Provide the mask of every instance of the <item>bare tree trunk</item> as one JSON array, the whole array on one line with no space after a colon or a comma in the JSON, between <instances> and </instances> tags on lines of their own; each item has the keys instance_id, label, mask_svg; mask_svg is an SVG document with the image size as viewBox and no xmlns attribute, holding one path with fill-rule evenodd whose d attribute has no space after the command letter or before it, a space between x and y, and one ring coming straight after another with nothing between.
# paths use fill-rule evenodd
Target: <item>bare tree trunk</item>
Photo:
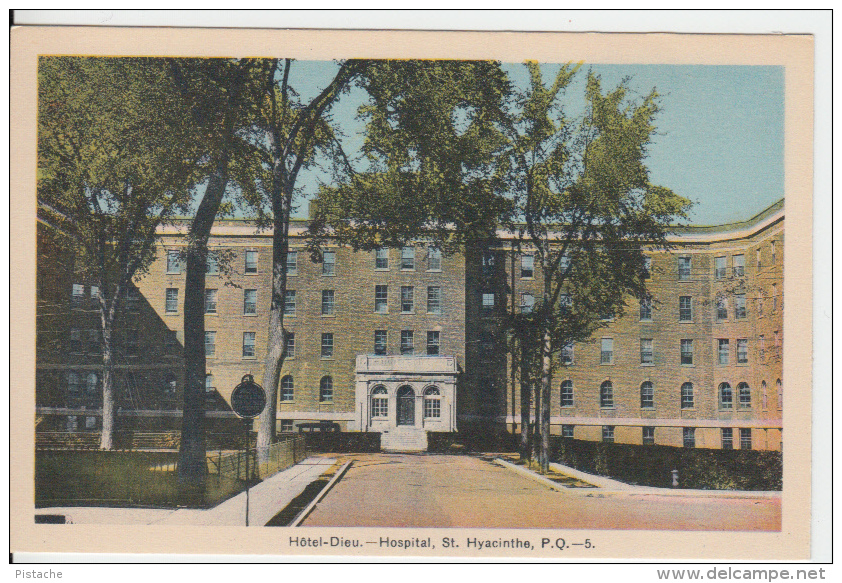
<instances>
[{"instance_id":1,"label":"bare tree trunk","mask_svg":"<svg viewBox=\"0 0 842 583\"><path fill-rule=\"evenodd\" d=\"M114 400L114 387L112 333L113 327L111 322L103 318L102 338L103 370L102 389L103 393L102 410L102 425L100 449L109 450L114 448L113 436L115 423L116 411Z\"/></svg>"},{"instance_id":2,"label":"bare tree trunk","mask_svg":"<svg viewBox=\"0 0 842 583\"><path fill-rule=\"evenodd\" d=\"M542 394L530 381L531 392L534 396L534 417L533 428L530 432L531 448L531 459L539 460L539 444L537 438L537 436L541 434L541 426L542 418L540 414L541 410Z\"/></svg>"},{"instance_id":3,"label":"bare tree trunk","mask_svg":"<svg viewBox=\"0 0 842 583\"><path fill-rule=\"evenodd\" d=\"M527 347L521 341L520 352L520 393L521 401L520 405L521 421L520 452L520 457L521 461L525 461L529 458L531 437L531 395L528 371L527 356Z\"/></svg>"},{"instance_id":4,"label":"bare tree trunk","mask_svg":"<svg viewBox=\"0 0 842 583\"><path fill-rule=\"evenodd\" d=\"M542 370L540 390L541 392L541 405L540 409L541 421L541 443L539 460L542 474L547 474L549 467L550 441L550 402L552 379L551 356L551 348L549 334L546 332L542 344Z\"/></svg>"},{"instance_id":5,"label":"bare tree trunk","mask_svg":"<svg viewBox=\"0 0 842 583\"><path fill-rule=\"evenodd\" d=\"M261 458L261 463L268 461L268 447L275 439L279 380L285 354L285 341L286 333L283 327L284 313L284 304L287 280L286 265L288 250L288 238L291 192L279 198L279 204L274 205L274 221L272 295L270 308L267 350L263 379L263 385L267 395L267 405L261 415L257 441L258 454Z\"/></svg>"}]
</instances>

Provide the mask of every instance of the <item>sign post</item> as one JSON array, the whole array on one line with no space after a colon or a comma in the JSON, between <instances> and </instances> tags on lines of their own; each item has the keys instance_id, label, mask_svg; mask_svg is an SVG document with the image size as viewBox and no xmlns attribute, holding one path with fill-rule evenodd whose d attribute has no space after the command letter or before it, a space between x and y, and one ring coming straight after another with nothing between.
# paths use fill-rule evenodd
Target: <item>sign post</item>
<instances>
[{"instance_id":1,"label":"sign post","mask_svg":"<svg viewBox=\"0 0 842 583\"><path fill-rule=\"evenodd\" d=\"M250 435L254 417L258 416L264 409L266 405L266 395L264 389L255 382L252 374L246 374L241 378L241 383L236 386L231 396L231 405L234 412L243 419L246 435L245 443L246 497L245 525L249 527L249 486L251 477L249 463L250 451Z\"/></svg>"}]
</instances>

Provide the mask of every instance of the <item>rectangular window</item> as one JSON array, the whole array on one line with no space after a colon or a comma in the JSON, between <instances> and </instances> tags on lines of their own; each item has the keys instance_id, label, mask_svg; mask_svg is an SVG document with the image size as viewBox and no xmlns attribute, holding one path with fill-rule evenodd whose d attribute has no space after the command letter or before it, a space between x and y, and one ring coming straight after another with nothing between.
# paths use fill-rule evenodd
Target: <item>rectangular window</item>
<instances>
[{"instance_id":1,"label":"rectangular window","mask_svg":"<svg viewBox=\"0 0 842 583\"><path fill-rule=\"evenodd\" d=\"M654 445L655 441L655 427L651 426L643 426L642 429L642 441L643 445Z\"/></svg>"},{"instance_id":2,"label":"rectangular window","mask_svg":"<svg viewBox=\"0 0 842 583\"><path fill-rule=\"evenodd\" d=\"M751 428L740 428L740 449L745 450L752 450L752 441Z\"/></svg>"},{"instance_id":3,"label":"rectangular window","mask_svg":"<svg viewBox=\"0 0 842 583\"><path fill-rule=\"evenodd\" d=\"M429 286L427 289L427 313L440 314L441 312L441 288L438 286Z\"/></svg>"},{"instance_id":4,"label":"rectangular window","mask_svg":"<svg viewBox=\"0 0 842 583\"><path fill-rule=\"evenodd\" d=\"M651 279L652 271L651 266L652 268L652 258L648 256L643 256L643 277L646 281Z\"/></svg>"},{"instance_id":5,"label":"rectangular window","mask_svg":"<svg viewBox=\"0 0 842 583\"><path fill-rule=\"evenodd\" d=\"M733 428L721 428L721 448L727 450L733 449Z\"/></svg>"},{"instance_id":6,"label":"rectangular window","mask_svg":"<svg viewBox=\"0 0 842 583\"><path fill-rule=\"evenodd\" d=\"M494 274L495 270L495 255L490 252L484 252L482 259L482 272L484 276L490 276Z\"/></svg>"},{"instance_id":7,"label":"rectangular window","mask_svg":"<svg viewBox=\"0 0 842 583\"><path fill-rule=\"evenodd\" d=\"M286 271L287 275L294 276L298 276L297 265L298 251L288 251L286 261Z\"/></svg>"},{"instance_id":8,"label":"rectangular window","mask_svg":"<svg viewBox=\"0 0 842 583\"><path fill-rule=\"evenodd\" d=\"M774 265L776 264L777 254L777 250L776 241L771 241L770 243L771 259L771 264Z\"/></svg>"},{"instance_id":9,"label":"rectangular window","mask_svg":"<svg viewBox=\"0 0 842 583\"><path fill-rule=\"evenodd\" d=\"M285 344L286 358L290 359L295 358L295 333L291 332L287 332L285 336Z\"/></svg>"},{"instance_id":10,"label":"rectangular window","mask_svg":"<svg viewBox=\"0 0 842 583\"><path fill-rule=\"evenodd\" d=\"M737 339L737 364L748 364L748 356L747 339Z\"/></svg>"},{"instance_id":11,"label":"rectangular window","mask_svg":"<svg viewBox=\"0 0 842 583\"><path fill-rule=\"evenodd\" d=\"M182 270L181 252L174 250L168 250L167 253L167 273L174 274L180 274Z\"/></svg>"},{"instance_id":12,"label":"rectangular window","mask_svg":"<svg viewBox=\"0 0 842 583\"><path fill-rule=\"evenodd\" d=\"M404 246L401 251L401 270L415 270L415 248L411 246Z\"/></svg>"},{"instance_id":13,"label":"rectangular window","mask_svg":"<svg viewBox=\"0 0 842 583\"><path fill-rule=\"evenodd\" d=\"M521 255L521 278L532 278L534 273L534 255Z\"/></svg>"},{"instance_id":14,"label":"rectangular window","mask_svg":"<svg viewBox=\"0 0 842 583\"><path fill-rule=\"evenodd\" d=\"M653 343L653 339L640 339L640 360L641 364L654 364Z\"/></svg>"},{"instance_id":15,"label":"rectangular window","mask_svg":"<svg viewBox=\"0 0 842 583\"><path fill-rule=\"evenodd\" d=\"M81 330L77 329L70 329L70 353L80 353L84 351L84 347L83 347Z\"/></svg>"},{"instance_id":16,"label":"rectangular window","mask_svg":"<svg viewBox=\"0 0 842 583\"><path fill-rule=\"evenodd\" d=\"M296 290L285 290L284 307L284 315L291 316L295 316L296 312Z\"/></svg>"},{"instance_id":17,"label":"rectangular window","mask_svg":"<svg viewBox=\"0 0 842 583\"><path fill-rule=\"evenodd\" d=\"M165 313L177 313L178 309L178 288L167 288L166 292Z\"/></svg>"},{"instance_id":18,"label":"rectangular window","mask_svg":"<svg viewBox=\"0 0 842 583\"><path fill-rule=\"evenodd\" d=\"M763 317L764 307L764 299L763 297L760 297L756 298L756 313L758 318Z\"/></svg>"},{"instance_id":19,"label":"rectangular window","mask_svg":"<svg viewBox=\"0 0 842 583\"><path fill-rule=\"evenodd\" d=\"M758 345L759 361L764 362L766 357L765 336L760 334L758 337Z\"/></svg>"},{"instance_id":20,"label":"rectangular window","mask_svg":"<svg viewBox=\"0 0 842 583\"><path fill-rule=\"evenodd\" d=\"M745 294L735 294L735 315L736 319L746 319L746 298Z\"/></svg>"},{"instance_id":21,"label":"rectangular window","mask_svg":"<svg viewBox=\"0 0 842 583\"><path fill-rule=\"evenodd\" d=\"M140 302L139 290L135 287L128 287L125 292L125 302L126 310L130 312L137 312L139 308Z\"/></svg>"},{"instance_id":22,"label":"rectangular window","mask_svg":"<svg viewBox=\"0 0 842 583\"><path fill-rule=\"evenodd\" d=\"M534 306L535 300L534 296L530 293L521 293L521 312L526 314L532 312Z\"/></svg>"},{"instance_id":23,"label":"rectangular window","mask_svg":"<svg viewBox=\"0 0 842 583\"><path fill-rule=\"evenodd\" d=\"M322 290L321 315L335 315L335 290Z\"/></svg>"},{"instance_id":24,"label":"rectangular window","mask_svg":"<svg viewBox=\"0 0 842 583\"><path fill-rule=\"evenodd\" d=\"M680 339L680 360L682 365L693 365L693 340L689 339Z\"/></svg>"},{"instance_id":25,"label":"rectangular window","mask_svg":"<svg viewBox=\"0 0 842 583\"><path fill-rule=\"evenodd\" d=\"M85 286L80 284L72 284L72 294L71 299L73 303L78 305L84 302L85 298Z\"/></svg>"},{"instance_id":26,"label":"rectangular window","mask_svg":"<svg viewBox=\"0 0 842 583\"><path fill-rule=\"evenodd\" d=\"M402 355L410 355L414 353L414 332L411 330L401 330L401 337L400 350Z\"/></svg>"},{"instance_id":27,"label":"rectangular window","mask_svg":"<svg viewBox=\"0 0 842 583\"><path fill-rule=\"evenodd\" d=\"M414 288L411 286L401 286L401 313L414 313Z\"/></svg>"},{"instance_id":28,"label":"rectangular window","mask_svg":"<svg viewBox=\"0 0 842 583\"><path fill-rule=\"evenodd\" d=\"M613 338L601 338L601 351L600 364L613 364L614 360L614 353Z\"/></svg>"},{"instance_id":29,"label":"rectangular window","mask_svg":"<svg viewBox=\"0 0 842 583\"><path fill-rule=\"evenodd\" d=\"M559 294L559 305L561 309L562 313L567 313L572 308L573 304L572 295L565 293Z\"/></svg>"},{"instance_id":30,"label":"rectangular window","mask_svg":"<svg viewBox=\"0 0 842 583\"><path fill-rule=\"evenodd\" d=\"M440 350L440 331L427 331L427 355L438 355Z\"/></svg>"},{"instance_id":31,"label":"rectangular window","mask_svg":"<svg viewBox=\"0 0 842 583\"><path fill-rule=\"evenodd\" d=\"M138 330L136 329L130 328L125 330L125 341L124 345L126 356L136 356L138 352Z\"/></svg>"},{"instance_id":32,"label":"rectangular window","mask_svg":"<svg viewBox=\"0 0 842 583\"><path fill-rule=\"evenodd\" d=\"M214 289L205 289L205 314L217 314L217 294L218 290Z\"/></svg>"},{"instance_id":33,"label":"rectangular window","mask_svg":"<svg viewBox=\"0 0 842 583\"><path fill-rule=\"evenodd\" d=\"M166 330L165 335L165 349L168 355L172 355L176 354L180 346L180 337L183 333L182 329L178 331Z\"/></svg>"},{"instance_id":34,"label":"rectangular window","mask_svg":"<svg viewBox=\"0 0 842 583\"><path fill-rule=\"evenodd\" d=\"M683 446L686 448L695 448L695 428L685 427L683 430Z\"/></svg>"},{"instance_id":35,"label":"rectangular window","mask_svg":"<svg viewBox=\"0 0 842 583\"><path fill-rule=\"evenodd\" d=\"M562 438L567 438L571 439L574 438L574 425L564 424L562 427Z\"/></svg>"},{"instance_id":36,"label":"rectangular window","mask_svg":"<svg viewBox=\"0 0 842 583\"><path fill-rule=\"evenodd\" d=\"M90 292L91 300L94 301L98 300L99 296L99 290L98 286L96 286L92 285L91 287L90 285Z\"/></svg>"},{"instance_id":37,"label":"rectangular window","mask_svg":"<svg viewBox=\"0 0 842 583\"><path fill-rule=\"evenodd\" d=\"M772 311L773 313L777 313L778 307L778 301L777 288L776 284L772 284L772 293L771 291L773 304L772 307Z\"/></svg>"},{"instance_id":38,"label":"rectangular window","mask_svg":"<svg viewBox=\"0 0 842 583\"><path fill-rule=\"evenodd\" d=\"M720 257L715 257L715 279L723 279L727 277L727 259L724 255Z\"/></svg>"},{"instance_id":39,"label":"rectangular window","mask_svg":"<svg viewBox=\"0 0 842 583\"><path fill-rule=\"evenodd\" d=\"M377 285L375 288L375 301L374 312L383 314L388 313L388 286L384 285Z\"/></svg>"},{"instance_id":40,"label":"rectangular window","mask_svg":"<svg viewBox=\"0 0 842 583\"><path fill-rule=\"evenodd\" d=\"M691 278L691 257L687 256L678 258L678 279L682 281L689 281Z\"/></svg>"},{"instance_id":41,"label":"rectangular window","mask_svg":"<svg viewBox=\"0 0 842 583\"><path fill-rule=\"evenodd\" d=\"M602 443L614 443L614 426L602 426Z\"/></svg>"},{"instance_id":42,"label":"rectangular window","mask_svg":"<svg viewBox=\"0 0 842 583\"><path fill-rule=\"evenodd\" d=\"M206 257L206 274L211 275L218 275L219 271L219 267L218 260L216 253L212 251L209 251Z\"/></svg>"},{"instance_id":43,"label":"rectangular window","mask_svg":"<svg viewBox=\"0 0 842 583\"><path fill-rule=\"evenodd\" d=\"M756 251L756 263L757 271L760 271L762 268L762 256L761 249L758 248Z\"/></svg>"},{"instance_id":44,"label":"rectangular window","mask_svg":"<svg viewBox=\"0 0 842 583\"><path fill-rule=\"evenodd\" d=\"M327 359L329 358L333 358L334 352L334 338L333 333L322 333L321 338L321 358Z\"/></svg>"},{"instance_id":45,"label":"rectangular window","mask_svg":"<svg viewBox=\"0 0 842 583\"><path fill-rule=\"evenodd\" d=\"M214 357L216 353L216 331L205 331L205 353L206 357Z\"/></svg>"},{"instance_id":46,"label":"rectangular window","mask_svg":"<svg viewBox=\"0 0 842 583\"><path fill-rule=\"evenodd\" d=\"M494 313L495 305L495 294L492 292L483 292L482 295L482 311L484 315L489 315Z\"/></svg>"},{"instance_id":47,"label":"rectangular window","mask_svg":"<svg viewBox=\"0 0 842 583\"><path fill-rule=\"evenodd\" d=\"M574 346L572 342L562 348L561 355L561 360L562 364L568 365L573 364L574 360Z\"/></svg>"},{"instance_id":48,"label":"rectangular window","mask_svg":"<svg viewBox=\"0 0 842 583\"><path fill-rule=\"evenodd\" d=\"M651 296L647 296L640 299L640 304L639 319L642 321L652 321L652 300Z\"/></svg>"},{"instance_id":49,"label":"rectangular window","mask_svg":"<svg viewBox=\"0 0 842 583\"><path fill-rule=\"evenodd\" d=\"M257 273L258 269L258 251L254 250L247 250L245 253L245 274L252 274Z\"/></svg>"},{"instance_id":50,"label":"rectangular window","mask_svg":"<svg viewBox=\"0 0 842 583\"><path fill-rule=\"evenodd\" d=\"M375 251L375 269L380 269L385 270L389 269L389 248L377 248Z\"/></svg>"},{"instance_id":51,"label":"rectangular window","mask_svg":"<svg viewBox=\"0 0 842 583\"><path fill-rule=\"evenodd\" d=\"M322 256L322 276L335 276L335 260L336 262L335 252L331 251L323 251Z\"/></svg>"},{"instance_id":52,"label":"rectangular window","mask_svg":"<svg viewBox=\"0 0 842 583\"><path fill-rule=\"evenodd\" d=\"M255 342L256 332L244 332L243 337L242 354L243 358L255 358Z\"/></svg>"},{"instance_id":53,"label":"rectangular window","mask_svg":"<svg viewBox=\"0 0 842 583\"><path fill-rule=\"evenodd\" d=\"M374 354L379 355L387 355L387 340L388 336L386 330L375 330L374 335Z\"/></svg>"},{"instance_id":54,"label":"rectangular window","mask_svg":"<svg viewBox=\"0 0 842 583\"><path fill-rule=\"evenodd\" d=\"M717 320L727 320L728 316L728 312L727 299L723 296L719 295L716 299L716 316Z\"/></svg>"},{"instance_id":55,"label":"rectangular window","mask_svg":"<svg viewBox=\"0 0 842 583\"><path fill-rule=\"evenodd\" d=\"M571 262L570 258L567 254L563 254L561 258L559 264L559 269L562 275L566 275L570 267Z\"/></svg>"},{"instance_id":56,"label":"rectangular window","mask_svg":"<svg viewBox=\"0 0 842 583\"><path fill-rule=\"evenodd\" d=\"M574 406L574 394L573 385L571 381L564 381L561 385L561 407L570 407Z\"/></svg>"},{"instance_id":57,"label":"rectangular window","mask_svg":"<svg viewBox=\"0 0 842 583\"><path fill-rule=\"evenodd\" d=\"M718 365L728 365L730 356L730 341L727 339L718 339Z\"/></svg>"},{"instance_id":58,"label":"rectangular window","mask_svg":"<svg viewBox=\"0 0 842 583\"><path fill-rule=\"evenodd\" d=\"M654 409L654 387L652 383L648 381L642 383L640 391L641 403L641 409Z\"/></svg>"},{"instance_id":59,"label":"rectangular window","mask_svg":"<svg viewBox=\"0 0 842 583\"><path fill-rule=\"evenodd\" d=\"M441 397L429 395L424 397L424 418L441 418Z\"/></svg>"},{"instance_id":60,"label":"rectangular window","mask_svg":"<svg viewBox=\"0 0 842 583\"><path fill-rule=\"evenodd\" d=\"M735 277L743 277L745 274L745 259L744 255L732 255L733 272Z\"/></svg>"},{"instance_id":61,"label":"rectangular window","mask_svg":"<svg viewBox=\"0 0 842 583\"><path fill-rule=\"evenodd\" d=\"M257 289L244 289L244 296L243 313L246 315L256 315L257 297Z\"/></svg>"},{"instance_id":62,"label":"rectangular window","mask_svg":"<svg viewBox=\"0 0 842 583\"><path fill-rule=\"evenodd\" d=\"M441 250L435 247L429 247L427 251L427 271L441 271Z\"/></svg>"},{"instance_id":63,"label":"rectangular window","mask_svg":"<svg viewBox=\"0 0 842 583\"><path fill-rule=\"evenodd\" d=\"M684 322L692 322L693 316L693 304L691 296L679 296L679 321Z\"/></svg>"},{"instance_id":64,"label":"rectangular window","mask_svg":"<svg viewBox=\"0 0 842 583\"><path fill-rule=\"evenodd\" d=\"M782 352L781 346L782 348L780 333L779 331L774 331L774 355L780 359Z\"/></svg>"},{"instance_id":65,"label":"rectangular window","mask_svg":"<svg viewBox=\"0 0 842 583\"><path fill-rule=\"evenodd\" d=\"M282 419L280 423L280 432L294 432L294 427L293 420Z\"/></svg>"},{"instance_id":66,"label":"rectangular window","mask_svg":"<svg viewBox=\"0 0 842 583\"><path fill-rule=\"evenodd\" d=\"M281 395L280 400L283 402L290 402L294 401L294 378L290 375L285 375L281 380Z\"/></svg>"},{"instance_id":67,"label":"rectangular window","mask_svg":"<svg viewBox=\"0 0 842 583\"><path fill-rule=\"evenodd\" d=\"M94 354L101 354L101 331L98 329L87 330L87 339L88 343L87 352Z\"/></svg>"}]
</instances>

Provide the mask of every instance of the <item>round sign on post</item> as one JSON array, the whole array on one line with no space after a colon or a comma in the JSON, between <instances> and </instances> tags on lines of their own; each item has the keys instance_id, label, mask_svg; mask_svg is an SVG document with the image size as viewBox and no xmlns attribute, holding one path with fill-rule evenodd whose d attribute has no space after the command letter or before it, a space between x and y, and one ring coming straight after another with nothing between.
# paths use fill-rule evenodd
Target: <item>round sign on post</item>
<instances>
[{"instance_id":1,"label":"round sign on post","mask_svg":"<svg viewBox=\"0 0 842 583\"><path fill-rule=\"evenodd\" d=\"M255 383L252 375L247 374L242 377L241 383L236 386L231 396L231 405L234 412L242 418L251 419L258 416L262 412L266 405L266 395L264 390L259 384Z\"/></svg>"}]
</instances>

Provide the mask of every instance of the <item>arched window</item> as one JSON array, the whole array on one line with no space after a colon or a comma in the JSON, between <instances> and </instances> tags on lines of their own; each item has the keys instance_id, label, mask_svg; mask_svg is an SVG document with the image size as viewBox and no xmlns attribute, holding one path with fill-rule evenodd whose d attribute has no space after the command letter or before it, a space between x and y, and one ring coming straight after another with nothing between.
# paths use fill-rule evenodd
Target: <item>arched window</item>
<instances>
[{"instance_id":1,"label":"arched window","mask_svg":"<svg viewBox=\"0 0 842 583\"><path fill-rule=\"evenodd\" d=\"M88 393L92 393L96 392L98 385L98 377L96 373L88 373L86 381L86 390Z\"/></svg>"},{"instance_id":2,"label":"arched window","mask_svg":"<svg viewBox=\"0 0 842 583\"><path fill-rule=\"evenodd\" d=\"M214 383L214 378L212 374L206 374L205 385L205 391L208 393L213 392L215 388Z\"/></svg>"},{"instance_id":3,"label":"arched window","mask_svg":"<svg viewBox=\"0 0 842 583\"><path fill-rule=\"evenodd\" d=\"M72 394L77 394L80 389L80 381L79 376L76 372L71 372L67 374L68 392Z\"/></svg>"},{"instance_id":4,"label":"arched window","mask_svg":"<svg viewBox=\"0 0 842 583\"><path fill-rule=\"evenodd\" d=\"M738 385L738 390L739 408L743 409L747 409L751 408L751 394L750 389L748 383L743 382Z\"/></svg>"},{"instance_id":5,"label":"arched window","mask_svg":"<svg viewBox=\"0 0 842 583\"><path fill-rule=\"evenodd\" d=\"M652 382L646 381L641 384L640 391L640 396L641 408L654 408L654 388Z\"/></svg>"},{"instance_id":6,"label":"arched window","mask_svg":"<svg viewBox=\"0 0 842 583\"><path fill-rule=\"evenodd\" d=\"M613 397L613 386L610 381L606 381L601 385L600 390L600 406L604 408L613 408L614 404Z\"/></svg>"},{"instance_id":7,"label":"arched window","mask_svg":"<svg viewBox=\"0 0 842 583\"><path fill-rule=\"evenodd\" d=\"M285 375L281 380L281 386L280 401L284 402L285 401L289 402L294 400L294 381L292 375Z\"/></svg>"},{"instance_id":8,"label":"arched window","mask_svg":"<svg viewBox=\"0 0 842 583\"><path fill-rule=\"evenodd\" d=\"M694 392L693 383L688 382L681 385L681 408L685 409L694 408Z\"/></svg>"},{"instance_id":9,"label":"arched window","mask_svg":"<svg viewBox=\"0 0 842 583\"><path fill-rule=\"evenodd\" d=\"M765 380L761 384L761 388L762 410L766 410L768 406L768 399L767 384Z\"/></svg>"},{"instance_id":10,"label":"arched window","mask_svg":"<svg viewBox=\"0 0 842 583\"><path fill-rule=\"evenodd\" d=\"M719 397L720 409L733 409L733 393L730 384L724 382L720 384L719 389Z\"/></svg>"},{"instance_id":11,"label":"arched window","mask_svg":"<svg viewBox=\"0 0 842 583\"><path fill-rule=\"evenodd\" d=\"M371 416L374 418L386 418L388 415L388 402L387 391L385 387L380 386L372 390L371 397Z\"/></svg>"},{"instance_id":12,"label":"arched window","mask_svg":"<svg viewBox=\"0 0 842 583\"><path fill-rule=\"evenodd\" d=\"M776 382L777 397L778 409L782 409L783 403L783 393L782 382L779 378Z\"/></svg>"},{"instance_id":13,"label":"arched window","mask_svg":"<svg viewBox=\"0 0 842 583\"><path fill-rule=\"evenodd\" d=\"M573 383L569 380L564 380L561 385L561 407L570 407L574 406L574 400Z\"/></svg>"},{"instance_id":14,"label":"arched window","mask_svg":"<svg viewBox=\"0 0 842 583\"><path fill-rule=\"evenodd\" d=\"M424 392L424 418L441 418L441 398L439 389L436 387L428 387Z\"/></svg>"},{"instance_id":15,"label":"arched window","mask_svg":"<svg viewBox=\"0 0 842 583\"><path fill-rule=\"evenodd\" d=\"M332 377L328 375L321 378L320 385L320 390L319 397L321 402L329 402L333 401L333 386Z\"/></svg>"},{"instance_id":16,"label":"arched window","mask_svg":"<svg viewBox=\"0 0 842 583\"><path fill-rule=\"evenodd\" d=\"M164 378L163 391L167 396L171 396L175 394L177 385L177 379L173 373L167 373Z\"/></svg>"}]
</instances>

